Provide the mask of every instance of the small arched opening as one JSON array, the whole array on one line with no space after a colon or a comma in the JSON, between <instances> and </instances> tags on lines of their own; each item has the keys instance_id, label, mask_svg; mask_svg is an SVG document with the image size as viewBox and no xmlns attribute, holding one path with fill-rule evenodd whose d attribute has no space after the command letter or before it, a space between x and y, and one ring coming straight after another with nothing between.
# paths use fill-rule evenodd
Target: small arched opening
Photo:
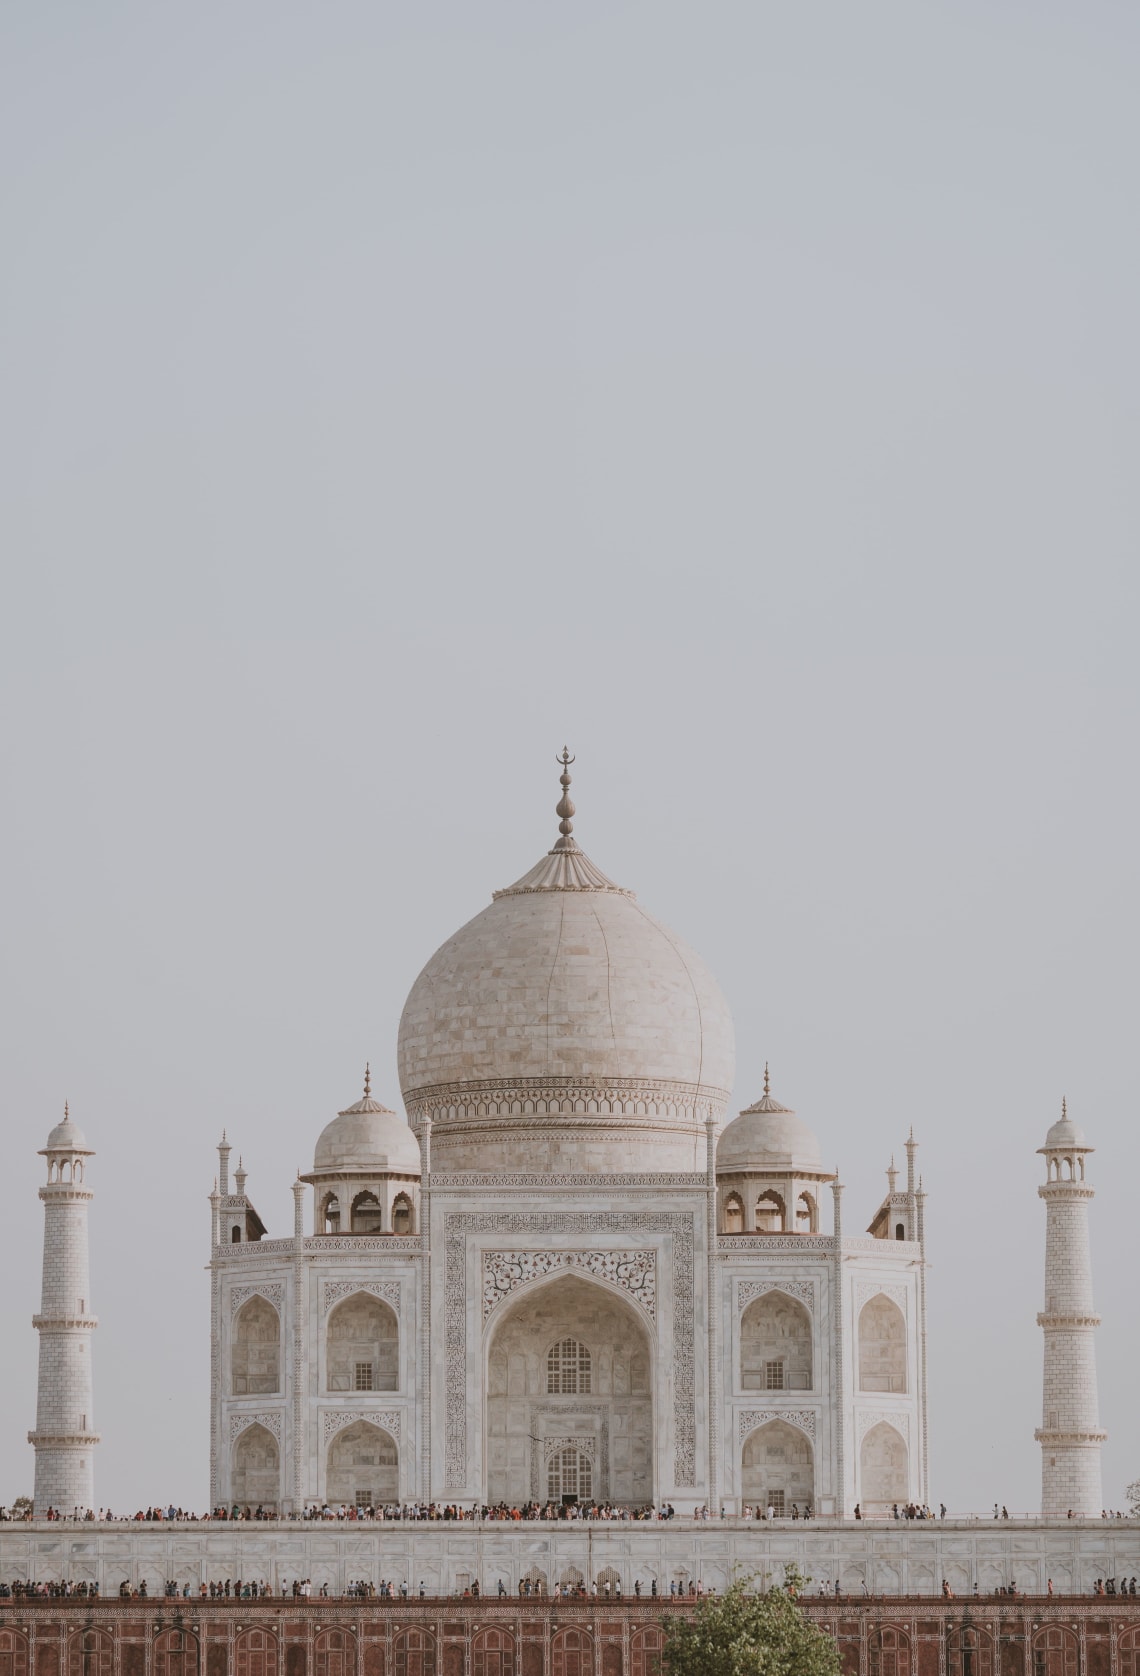
<instances>
[{"instance_id":1,"label":"small arched opening","mask_svg":"<svg viewBox=\"0 0 1140 1676\"><path fill-rule=\"evenodd\" d=\"M414 1225L413 1212L411 1200L406 1193L401 1192L394 1198L392 1206L392 1232L396 1235L410 1235L414 1233Z\"/></svg>"},{"instance_id":2,"label":"small arched opening","mask_svg":"<svg viewBox=\"0 0 1140 1676\"><path fill-rule=\"evenodd\" d=\"M756 1207L756 1230L761 1233L776 1233L786 1231L786 1204L781 1195L773 1189L768 1189L759 1195Z\"/></svg>"},{"instance_id":3,"label":"small arched opening","mask_svg":"<svg viewBox=\"0 0 1140 1676\"><path fill-rule=\"evenodd\" d=\"M738 1193L733 1192L728 1195L724 1203L723 1218L723 1232L727 1234L738 1234L744 1231L744 1209L742 1199Z\"/></svg>"},{"instance_id":4,"label":"small arched opening","mask_svg":"<svg viewBox=\"0 0 1140 1676\"><path fill-rule=\"evenodd\" d=\"M818 1233L819 1227L818 1204L813 1194L804 1189L799 1195L796 1206L796 1216L797 1232Z\"/></svg>"},{"instance_id":5,"label":"small arched opening","mask_svg":"<svg viewBox=\"0 0 1140 1676\"><path fill-rule=\"evenodd\" d=\"M370 1191L363 1191L355 1196L352 1202L351 1213L351 1230L353 1234L374 1234L380 1232L382 1223L382 1209L377 1195Z\"/></svg>"},{"instance_id":6,"label":"small arched opening","mask_svg":"<svg viewBox=\"0 0 1140 1676\"><path fill-rule=\"evenodd\" d=\"M548 1349L546 1362L548 1394L587 1394L591 1391L592 1373L592 1359L588 1347L577 1339L570 1337L558 1341Z\"/></svg>"},{"instance_id":7,"label":"small arched opening","mask_svg":"<svg viewBox=\"0 0 1140 1676\"><path fill-rule=\"evenodd\" d=\"M337 1195L333 1193L327 1193L322 1202L320 1218L320 1232L335 1234L341 1231L341 1209Z\"/></svg>"}]
</instances>

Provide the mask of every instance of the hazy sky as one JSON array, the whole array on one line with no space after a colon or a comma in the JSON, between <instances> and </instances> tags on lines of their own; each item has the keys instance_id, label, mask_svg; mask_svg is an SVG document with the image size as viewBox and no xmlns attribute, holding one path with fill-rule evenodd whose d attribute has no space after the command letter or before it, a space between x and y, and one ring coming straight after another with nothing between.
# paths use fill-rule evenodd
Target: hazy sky
<instances>
[{"instance_id":1,"label":"hazy sky","mask_svg":"<svg viewBox=\"0 0 1140 1676\"><path fill-rule=\"evenodd\" d=\"M1042 1138L1063 1097L1090 1136L1106 1501L1140 1473L1136 1423L1137 608L1140 12L1126 4L406 4L12 4L1 10L3 555L3 1118L8 1172L1 1240L0 1502L32 1488L42 1144L66 1097L98 1154L91 1171L99 1502L208 1504L208 1196L223 1126L245 1157L251 1195L274 1235L291 1229L290 1181L332 1113L358 1096L366 1057L380 1097L396 1105L395 1033L404 994L436 945L539 857L555 836L556 750L570 743L583 847L709 959L737 1018L739 1107L759 1094L764 1066L843 1171L847 1229L866 1226L912 1122L929 1195L933 1496L956 1508L1039 1505Z\"/></svg>"}]
</instances>

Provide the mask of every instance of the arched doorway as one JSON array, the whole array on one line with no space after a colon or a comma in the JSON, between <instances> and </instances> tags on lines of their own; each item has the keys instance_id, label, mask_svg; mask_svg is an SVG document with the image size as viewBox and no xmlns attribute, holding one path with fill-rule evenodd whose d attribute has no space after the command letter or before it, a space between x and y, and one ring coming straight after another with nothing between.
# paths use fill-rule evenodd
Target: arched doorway
<instances>
[{"instance_id":1,"label":"arched doorway","mask_svg":"<svg viewBox=\"0 0 1140 1676\"><path fill-rule=\"evenodd\" d=\"M486 1390L487 1500L514 1505L575 1495L579 1498L640 1506L653 1501L653 1407L651 1389L652 1344L640 1312L610 1288L576 1274L565 1274L524 1291L493 1323L487 1361ZM578 1490L566 1487L576 1477Z\"/></svg>"},{"instance_id":2,"label":"arched doorway","mask_svg":"<svg viewBox=\"0 0 1140 1676\"><path fill-rule=\"evenodd\" d=\"M906 1365L907 1358L906 1325L902 1311L890 1298L880 1293L870 1299L860 1312L858 1330L859 1352L859 1387L867 1392L905 1392L907 1388Z\"/></svg>"},{"instance_id":3,"label":"arched doorway","mask_svg":"<svg viewBox=\"0 0 1140 1676\"><path fill-rule=\"evenodd\" d=\"M236 1439L233 1450L230 1493L232 1502L255 1509L260 1506L267 1511L276 1509L280 1490L279 1451L277 1441L266 1427L256 1423L245 1428Z\"/></svg>"},{"instance_id":4,"label":"arched doorway","mask_svg":"<svg viewBox=\"0 0 1140 1676\"><path fill-rule=\"evenodd\" d=\"M745 1440L742 1455L742 1494L745 1502L764 1509L771 1505L777 1517L790 1514L794 1504L801 1510L814 1500L814 1453L812 1445L805 1433L783 1421L773 1420L756 1429Z\"/></svg>"},{"instance_id":5,"label":"arched doorway","mask_svg":"<svg viewBox=\"0 0 1140 1676\"><path fill-rule=\"evenodd\" d=\"M909 1462L907 1445L898 1431L886 1422L879 1422L866 1433L860 1451L860 1498L864 1514L887 1512L893 1504L905 1502L909 1499Z\"/></svg>"},{"instance_id":6,"label":"arched doorway","mask_svg":"<svg viewBox=\"0 0 1140 1676\"><path fill-rule=\"evenodd\" d=\"M331 1503L362 1507L393 1503L399 1499L398 1466L398 1450L395 1441L388 1432L364 1420L358 1420L336 1434L329 1445L326 1478L326 1499Z\"/></svg>"}]
</instances>

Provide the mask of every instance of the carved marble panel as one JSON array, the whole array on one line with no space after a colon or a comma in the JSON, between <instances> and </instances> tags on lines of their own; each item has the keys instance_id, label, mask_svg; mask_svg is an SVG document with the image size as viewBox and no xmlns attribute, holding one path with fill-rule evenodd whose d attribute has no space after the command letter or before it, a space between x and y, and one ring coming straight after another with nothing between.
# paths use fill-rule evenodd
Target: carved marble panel
<instances>
[{"instance_id":1,"label":"carved marble panel","mask_svg":"<svg viewBox=\"0 0 1140 1676\"><path fill-rule=\"evenodd\" d=\"M868 1432L879 1423L885 1422L897 1430L909 1446L910 1440L910 1416L908 1412L896 1410L860 1410L857 1419L857 1440L860 1445Z\"/></svg>"},{"instance_id":2,"label":"carved marble panel","mask_svg":"<svg viewBox=\"0 0 1140 1676\"><path fill-rule=\"evenodd\" d=\"M520 1286L560 1270L581 1270L623 1289L652 1319L656 1319L656 1255L655 1251L633 1250L624 1251L548 1250L490 1251L483 1253L482 1311L484 1323L497 1305Z\"/></svg>"},{"instance_id":3,"label":"carved marble panel","mask_svg":"<svg viewBox=\"0 0 1140 1676\"><path fill-rule=\"evenodd\" d=\"M811 1281L801 1281L788 1278L751 1281L739 1281L737 1291L738 1309L742 1310L756 1298L772 1291L781 1291L802 1303L810 1313L815 1314L815 1284Z\"/></svg>"},{"instance_id":4,"label":"carved marble panel","mask_svg":"<svg viewBox=\"0 0 1140 1676\"><path fill-rule=\"evenodd\" d=\"M364 1421L388 1432L398 1443L401 1437L402 1423L402 1411L397 1409L379 1410L362 1408L343 1410L323 1410L321 1417L323 1443L327 1446L334 1435L348 1426L358 1421Z\"/></svg>"},{"instance_id":5,"label":"carved marble panel","mask_svg":"<svg viewBox=\"0 0 1140 1676\"><path fill-rule=\"evenodd\" d=\"M279 1445L282 1441L284 1417L281 1409L272 1411L231 1413L229 1429L231 1445L244 1430L255 1424L263 1426L275 1438Z\"/></svg>"},{"instance_id":6,"label":"carved marble panel","mask_svg":"<svg viewBox=\"0 0 1140 1676\"><path fill-rule=\"evenodd\" d=\"M284 1291L283 1284L278 1282L264 1282L232 1288L230 1294L231 1317L254 1295L262 1296L279 1314L283 1303Z\"/></svg>"},{"instance_id":7,"label":"carved marble panel","mask_svg":"<svg viewBox=\"0 0 1140 1676\"><path fill-rule=\"evenodd\" d=\"M815 1443L817 1414L812 1410L772 1408L741 1410L738 1416L738 1439L742 1443L751 1431L772 1421L780 1420L796 1427L805 1433Z\"/></svg>"},{"instance_id":8,"label":"carved marble panel","mask_svg":"<svg viewBox=\"0 0 1140 1676\"><path fill-rule=\"evenodd\" d=\"M336 1303L357 1292L363 1292L377 1297L388 1303L399 1316L401 1308L401 1286L399 1281L387 1282L383 1281L348 1280L335 1282L325 1281L322 1288L321 1313L324 1317Z\"/></svg>"}]
</instances>

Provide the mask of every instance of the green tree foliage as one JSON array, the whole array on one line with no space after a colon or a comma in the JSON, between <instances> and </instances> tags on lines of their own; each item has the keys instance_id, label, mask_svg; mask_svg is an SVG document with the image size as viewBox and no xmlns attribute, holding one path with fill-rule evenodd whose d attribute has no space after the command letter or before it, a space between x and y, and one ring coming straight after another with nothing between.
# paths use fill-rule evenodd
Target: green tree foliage
<instances>
[{"instance_id":1,"label":"green tree foliage","mask_svg":"<svg viewBox=\"0 0 1140 1676\"><path fill-rule=\"evenodd\" d=\"M756 1593L747 1580L734 1582L723 1595L701 1598L692 1617L671 1619L666 1622L662 1669L669 1676L839 1676L840 1660L834 1639L807 1619L795 1598L806 1581L790 1568L785 1586Z\"/></svg>"}]
</instances>

